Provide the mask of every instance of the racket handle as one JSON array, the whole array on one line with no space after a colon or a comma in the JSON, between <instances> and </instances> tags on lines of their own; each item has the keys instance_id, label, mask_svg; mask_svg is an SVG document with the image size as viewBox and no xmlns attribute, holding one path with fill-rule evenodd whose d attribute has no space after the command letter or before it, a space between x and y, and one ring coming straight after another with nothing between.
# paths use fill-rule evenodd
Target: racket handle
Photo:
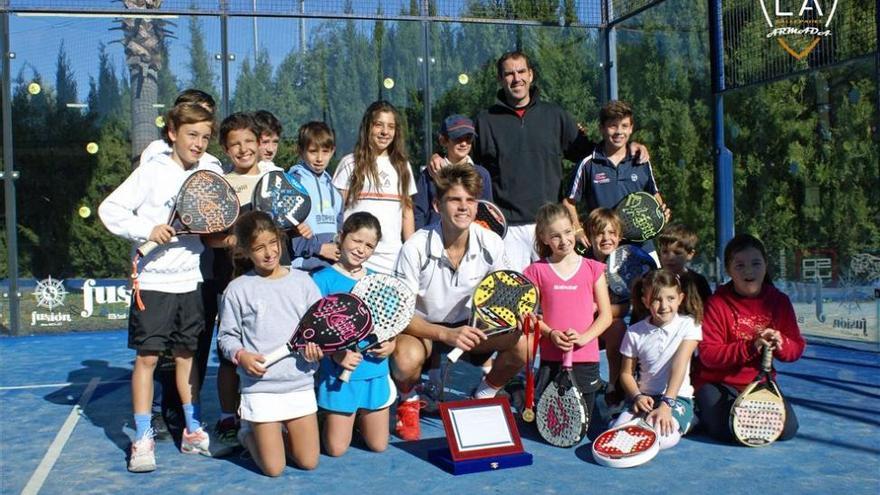
<instances>
[{"instance_id":1,"label":"racket handle","mask_svg":"<svg viewBox=\"0 0 880 495\"><path fill-rule=\"evenodd\" d=\"M452 350L447 354L447 360L451 363L456 363L458 359L462 356L464 352L461 348L456 348Z\"/></svg>"},{"instance_id":2,"label":"racket handle","mask_svg":"<svg viewBox=\"0 0 880 495\"><path fill-rule=\"evenodd\" d=\"M763 345L762 364L762 369L766 372L770 372L772 368L773 352L773 346L768 344Z\"/></svg>"},{"instance_id":3,"label":"racket handle","mask_svg":"<svg viewBox=\"0 0 880 495\"><path fill-rule=\"evenodd\" d=\"M338 377L340 381L347 383L349 382L352 374L352 371L351 371L347 369L343 369L343 370L339 375Z\"/></svg>"},{"instance_id":4,"label":"racket handle","mask_svg":"<svg viewBox=\"0 0 880 495\"><path fill-rule=\"evenodd\" d=\"M344 368L343 369L338 376L339 380L345 383L349 383L350 380L353 372L353 370L349 370Z\"/></svg>"},{"instance_id":5,"label":"racket handle","mask_svg":"<svg viewBox=\"0 0 880 495\"><path fill-rule=\"evenodd\" d=\"M160 245L153 241L147 241L139 246L137 249L137 253L142 257L145 257L157 247Z\"/></svg>"},{"instance_id":6,"label":"racket handle","mask_svg":"<svg viewBox=\"0 0 880 495\"><path fill-rule=\"evenodd\" d=\"M268 367L291 354L292 350L289 344L285 344L274 351L264 356L265 360L263 364L264 367Z\"/></svg>"},{"instance_id":7,"label":"racket handle","mask_svg":"<svg viewBox=\"0 0 880 495\"><path fill-rule=\"evenodd\" d=\"M571 369L572 368L573 358L573 350L572 352L571 350L564 353L562 367L567 369Z\"/></svg>"}]
</instances>

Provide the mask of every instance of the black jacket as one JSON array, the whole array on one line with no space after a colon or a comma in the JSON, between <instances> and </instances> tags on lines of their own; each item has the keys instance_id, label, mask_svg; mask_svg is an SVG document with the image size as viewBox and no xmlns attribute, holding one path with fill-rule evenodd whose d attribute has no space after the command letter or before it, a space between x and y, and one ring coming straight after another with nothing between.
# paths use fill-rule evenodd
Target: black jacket
<instances>
[{"instance_id":1,"label":"black jacket","mask_svg":"<svg viewBox=\"0 0 880 495\"><path fill-rule=\"evenodd\" d=\"M513 109L505 102L503 90L499 91L496 103L476 117L477 139L474 148L475 162L483 165L491 174L494 199L510 225L520 225L534 223L537 210L543 203L559 201L563 157L576 163L592 151L594 145L579 131L572 116L556 104L540 101L537 88L532 87L530 95L530 100L523 118L518 117Z\"/></svg>"}]
</instances>

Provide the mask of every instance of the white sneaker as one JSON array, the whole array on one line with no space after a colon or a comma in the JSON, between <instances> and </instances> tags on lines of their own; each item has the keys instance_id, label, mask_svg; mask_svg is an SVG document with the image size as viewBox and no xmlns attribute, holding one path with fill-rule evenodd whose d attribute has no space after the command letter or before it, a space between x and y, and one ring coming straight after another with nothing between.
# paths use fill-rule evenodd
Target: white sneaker
<instances>
[{"instance_id":1,"label":"white sneaker","mask_svg":"<svg viewBox=\"0 0 880 495\"><path fill-rule=\"evenodd\" d=\"M155 443L153 436L153 430L149 429L146 435L140 439L132 443L130 457L127 469L131 472L153 472L156 468Z\"/></svg>"},{"instance_id":2,"label":"white sneaker","mask_svg":"<svg viewBox=\"0 0 880 495\"><path fill-rule=\"evenodd\" d=\"M181 445L181 452L188 454L198 454L210 457L212 456L210 449L210 439L208 433L201 427L193 433L191 433L185 428L182 434Z\"/></svg>"}]
</instances>

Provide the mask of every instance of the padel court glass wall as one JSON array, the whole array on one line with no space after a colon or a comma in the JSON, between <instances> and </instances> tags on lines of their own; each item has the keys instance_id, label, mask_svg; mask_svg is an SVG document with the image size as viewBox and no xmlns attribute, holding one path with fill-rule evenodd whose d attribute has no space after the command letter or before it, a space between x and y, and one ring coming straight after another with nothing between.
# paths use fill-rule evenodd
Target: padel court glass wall
<instances>
[{"instance_id":1,"label":"padel court glass wall","mask_svg":"<svg viewBox=\"0 0 880 495\"><path fill-rule=\"evenodd\" d=\"M4 129L4 218L0 255L0 324L5 335L125 328L130 294L127 286L130 246L107 232L95 214L102 199L127 176L143 144L158 138L163 116L180 90L194 86L215 95L219 119L235 111L271 110L282 122L285 131L276 164L286 167L296 161L295 130L309 120L326 120L337 134L337 160L352 150L363 111L375 99L389 99L402 113L412 165L417 171L437 147L436 136L442 118L455 112L473 116L494 101L496 89L494 62L502 52L520 48L532 56L543 97L563 105L598 140L598 108L611 94L634 104L637 141L647 144L660 188L676 219L692 227L699 235L698 254L691 265L716 282L721 276L715 258L715 151L712 143L714 98L710 62L709 1L571 0L529 2L485 0L194 0L0 0L6 59L0 69L10 96L1 109L11 117ZM860 54L819 69L805 65L742 81L750 63L761 64L760 51L751 63L727 45L729 75L741 77L724 90L724 141L733 154L736 232L754 232L766 242L776 283L792 297L804 333L877 345L880 278L880 170L877 29L857 32L843 41L860 46ZM840 20L876 26L876 8L872 0L838 0ZM738 9L761 0L723 2L725 22L743 17ZM222 159L223 152L215 142L208 151ZM780 47L762 45L766 53Z\"/></svg>"}]
</instances>

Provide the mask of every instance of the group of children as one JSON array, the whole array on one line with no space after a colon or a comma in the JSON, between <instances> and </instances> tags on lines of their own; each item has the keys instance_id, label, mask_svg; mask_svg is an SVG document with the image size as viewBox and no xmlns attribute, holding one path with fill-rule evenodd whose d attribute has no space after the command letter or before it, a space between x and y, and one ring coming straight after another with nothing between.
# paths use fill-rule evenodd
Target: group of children
<instances>
[{"instance_id":1,"label":"group of children","mask_svg":"<svg viewBox=\"0 0 880 495\"><path fill-rule=\"evenodd\" d=\"M175 383L185 418L181 452L219 456L240 443L267 476L280 476L289 457L300 469L316 468L321 450L334 457L346 453L356 428L369 450L384 451L389 443L390 408L397 402L395 431L406 441L420 438L419 414L427 387L421 384L421 373L435 367L441 353L460 347L471 363L487 367L473 397L492 397L523 368L532 337L516 332L489 339L469 322L469 299L478 281L498 268L522 270L540 289L542 314L531 315L540 330L541 362L537 383L540 391L557 372L564 352L573 350L576 383L592 408L595 394L605 388L605 401L623 407L618 423L640 414L656 425L667 448L694 425L694 387L699 413L710 435L727 438L726 410L740 389L757 375L761 345L773 345L779 360L797 360L804 348L789 300L768 281L766 251L755 237L738 235L725 250L725 266L732 280L710 297L707 280L686 267L696 252L696 236L681 224L668 227L658 239L658 258L663 268L648 273L634 285L629 301L611 296L605 277L605 260L620 243L621 224L611 207L625 194L641 189L659 195L649 163L635 163L625 147L632 129L632 109L618 101L605 106L599 118L604 141L579 165L572 191L563 203L549 203L538 211L535 233L537 261L524 268L509 265L501 238L474 223L477 199L492 199L490 174L469 158L475 129L469 118L454 114L443 121L439 138L446 151L446 165L436 172L428 166L417 178L411 170L398 110L388 102L378 101L365 110L353 153L342 157L332 177L327 169L335 152L334 132L323 122L310 122L300 127L297 139L300 162L287 169L287 177L308 191L313 206L307 219L295 229L283 233L267 214L247 210L230 232L203 237L180 236L166 223L177 191L188 174L204 169L223 174L234 187L246 211L255 184L264 173L281 169L273 163L283 128L271 112L235 113L224 119L216 133L230 165L224 168L205 151L214 130L213 99L201 91L187 90L168 113L163 140L149 145L138 168L100 205L99 216L111 232L135 242L154 241L162 246L137 262L137 293L129 321L129 346L137 351L131 385L135 430L128 467L133 473L156 470L154 430L151 425L153 374L161 353L171 351L175 364ZM417 294L416 315L404 333L365 355L345 350L326 356L314 344L268 367L263 356L283 344L311 304L329 294L350 291L359 279L372 272L401 277ZM221 413L212 439L201 423L199 398L218 310L218 391ZM604 345L611 372L607 384L599 378L600 340ZM586 197L591 211L582 224L575 207ZM792 412L783 437L792 436L798 427ZM349 383L337 379L342 368L354 372ZM578 241L591 247L586 257L574 250ZM213 255L213 271L200 270Z\"/></svg>"}]
</instances>

